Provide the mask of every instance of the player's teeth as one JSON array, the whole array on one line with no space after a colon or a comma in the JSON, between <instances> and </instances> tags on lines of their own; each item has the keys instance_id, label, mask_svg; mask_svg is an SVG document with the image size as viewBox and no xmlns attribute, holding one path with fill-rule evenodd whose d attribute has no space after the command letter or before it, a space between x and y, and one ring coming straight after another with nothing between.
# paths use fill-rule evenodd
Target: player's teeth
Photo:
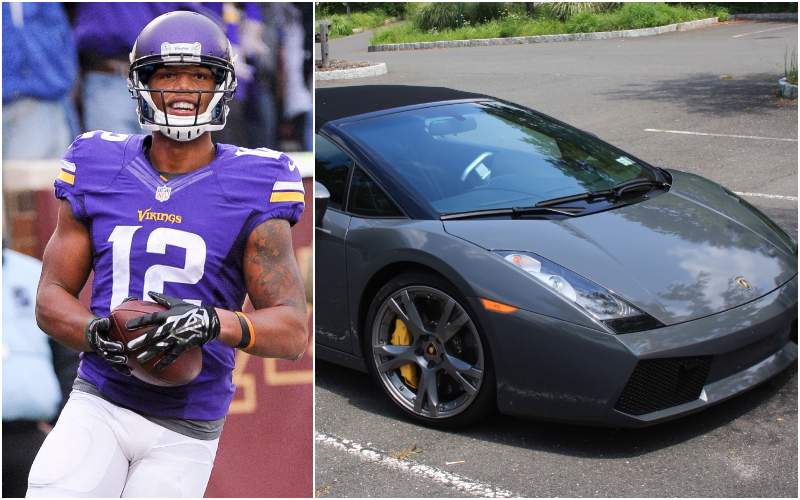
<instances>
[{"instance_id":1,"label":"player's teeth","mask_svg":"<svg viewBox=\"0 0 800 500\"><path fill-rule=\"evenodd\" d=\"M178 109L185 109L190 110L194 109L194 105L190 103L180 102L172 104L172 107Z\"/></svg>"}]
</instances>

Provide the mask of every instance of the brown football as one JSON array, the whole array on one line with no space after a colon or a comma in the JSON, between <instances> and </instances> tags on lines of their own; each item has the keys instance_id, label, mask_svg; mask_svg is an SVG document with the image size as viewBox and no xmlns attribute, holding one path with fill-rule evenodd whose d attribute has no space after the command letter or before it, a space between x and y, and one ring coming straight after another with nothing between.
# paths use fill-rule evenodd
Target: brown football
<instances>
[{"instance_id":1,"label":"brown football","mask_svg":"<svg viewBox=\"0 0 800 500\"><path fill-rule=\"evenodd\" d=\"M154 385L167 387L184 385L194 380L199 374L202 368L202 353L199 347L192 348L183 353L172 363L161 371L154 371L154 365L163 357L164 353L160 353L152 359L144 363L139 363L136 359L136 355L144 351L147 347L132 351L127 349L127 342L138 337L154 327L152 326L130 331L125 327L125 322L137 316L166 310L166 308L155 302L137 301L124 302L112 311L110 316L111 326L109 332L109 339L126 343L127 366L131 369L132 375L143 381Z\"/></svg>"}]
</instances>

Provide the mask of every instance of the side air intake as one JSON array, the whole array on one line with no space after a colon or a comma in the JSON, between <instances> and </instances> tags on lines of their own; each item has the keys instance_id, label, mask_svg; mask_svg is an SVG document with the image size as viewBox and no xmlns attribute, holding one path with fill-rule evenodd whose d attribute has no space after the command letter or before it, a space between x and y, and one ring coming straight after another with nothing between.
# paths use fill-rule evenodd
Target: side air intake
<instances>
[{"instance_id":1,"label":"side air intake","mask_svg":"<svg viewBox=\"0 0 800 500\"><path fill-rule=\"evenodd\" d=\"M707 356L645 360L639 361L621 396L615 405L615 409L626 414L641 415L661 410L696 400L700 395L707 378L711 366L712 356Z\"/></svg>"}]
</instances>

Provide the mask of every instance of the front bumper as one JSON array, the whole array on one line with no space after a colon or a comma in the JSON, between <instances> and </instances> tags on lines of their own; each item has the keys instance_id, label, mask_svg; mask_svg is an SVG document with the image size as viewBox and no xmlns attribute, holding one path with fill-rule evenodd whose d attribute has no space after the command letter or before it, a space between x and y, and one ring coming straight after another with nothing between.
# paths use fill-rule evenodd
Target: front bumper
<instances>
[{"instance_id":1,"label":"front bumper","mask_svg":"<svg viewBox=\"0 0 800 500\"><path fill-rule=\"evenodd\" d=\"M501 412L514 415L574 423L631 427L647 426L700 410L754 387L780 372L798 359L797 343L788 339L793 334L796 340L798 310L798 277L794 276L789 282L767 295L731 310L696 320L649 331L618 335L613 335L521 310L508 314L486 311L477 298L469 299L488 337L498 380L498 406Z\"/></svg>"}]
</instances>

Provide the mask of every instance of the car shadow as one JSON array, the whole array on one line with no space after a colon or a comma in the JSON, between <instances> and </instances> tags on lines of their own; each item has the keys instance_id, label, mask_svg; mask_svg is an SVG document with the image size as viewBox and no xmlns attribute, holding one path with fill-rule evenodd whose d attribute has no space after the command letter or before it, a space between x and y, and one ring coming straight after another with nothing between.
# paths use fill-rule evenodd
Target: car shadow
<instances>
[{"instance_id":1,"label":"car shadow","mask_svg":"<svg viewBox=\"0 0 800 500\"><path fill-rule=\"evenodd\" d=\"M698 114L724 117L741 114L745 108L750 108L756 114L765 108L777 108L781 106L781 98L776 95L779 86L777 81L784 76L780 73L769 74L725 75L733 77L728 79L719 74L706 73L685 78L673 79L664 79L643 84L630 83L619 85L616 89L597 93L613 100L637 100L662 103L677 107L687 114Z\"/></svg>"},{"instance_id":2,"label":"car shadow","mask_svg":"<svg viewBox=\"0 0 800 500\"><path fill-rule=\"evenodd\" d=\"M456 431L436 430L444 434L452 434L503 445L582 458L633 458L677 445L713 432L728 425L772 400L788 398L784 403L791 412L797 412L797 383L798 365L796 361L780 374L748 392L694 414L646 428L620 428L573 425L513 417L496 413L468 427ZM352 370L317 359L316 366L316 386L345 398L356 408L392 420L403 422L410 422L389 400L368 374Z\"/></svg>"}]
</instances>

